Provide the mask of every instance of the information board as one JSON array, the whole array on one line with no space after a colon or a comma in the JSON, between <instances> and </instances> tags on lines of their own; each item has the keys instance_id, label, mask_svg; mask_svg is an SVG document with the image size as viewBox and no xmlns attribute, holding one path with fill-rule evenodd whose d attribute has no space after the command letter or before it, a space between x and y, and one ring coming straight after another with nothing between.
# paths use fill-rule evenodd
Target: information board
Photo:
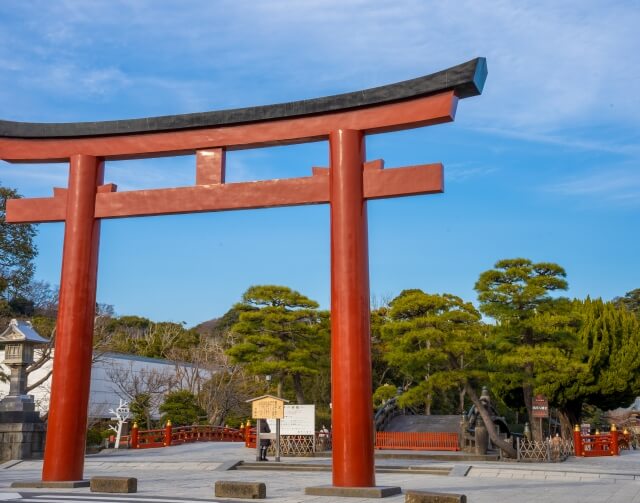
<instances>
[{"instance_id":1,"label":"information board","mask_svg":"<svg viewBox=\"0 0 640 503\"><path fill-rule=\"evenodd\" d=\"M315 405L284 405L284 417L280 422L280 435L315 435ZM276 427L275 419L267 421L272 432L274 432Z\"/></svg>"},{"instance_id":2,"label":"information board","mask_svg":"<svg viewBox=\"0 0 640 503\"><path fill-rule=\"evenodd\" d=\"M266 397L252 402L252 418L257 419L281 419L284 415L284 401L273 397Z\"/></svg>"},{"instance_id":3,"label":"information board","mask_svg":"<svg viewBox=\"0 0 640 503\"><path fill-rule=\"evenodd\" d=\"M532 405L532 414L534 418L549 418L549 411L548 402L547 398L543 395L537 395L533 398Z\"/></svg>"}]
</instances>

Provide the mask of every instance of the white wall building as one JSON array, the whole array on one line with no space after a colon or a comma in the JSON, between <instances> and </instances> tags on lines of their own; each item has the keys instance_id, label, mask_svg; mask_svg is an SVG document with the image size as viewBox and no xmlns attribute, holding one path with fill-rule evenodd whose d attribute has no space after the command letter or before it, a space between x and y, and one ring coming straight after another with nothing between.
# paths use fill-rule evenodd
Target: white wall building
<instances>
[{"instance_id":1,"label":"white wall building","mask_svg":"<svg viewBox=\"0 0 640 503\"><path fill-rule=\"evenodd\" d=\"M92 366L90 396L88 412L90 418L111 418L109 410L118 408L121 399L129 401L136 392L150 392L155 396L153 401L155 405L152 418L159 419L158 407L162 402L162 398L167 391L179 389L191 389L194 393L194 374L206 379L211 372L197 368L190 364L126 354L105 353L94 356L94 362ZM43 415L48 409L50 392L51 376L46 381L29 393L33 395L38 409ZM41 367L30 374L28 380L29 384L36 382L50 372L53 362L53 357ZM0 399L8 394L9 383L0 382ZM0 362L4 361L4 350L0 350ZM2 369L8 373L8 368L2 364ZM36 360L39 353L36 349Z\"/></svg>"}]
</instances>

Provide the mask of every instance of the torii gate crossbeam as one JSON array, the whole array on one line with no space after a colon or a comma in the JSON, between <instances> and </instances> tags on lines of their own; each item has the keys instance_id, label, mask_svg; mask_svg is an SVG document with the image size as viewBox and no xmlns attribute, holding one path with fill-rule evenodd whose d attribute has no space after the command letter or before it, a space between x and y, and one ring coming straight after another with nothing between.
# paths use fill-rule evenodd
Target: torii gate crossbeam
<instances>
[{"instance_id":1,"label":"torii gate crossbeam","mask_svg":"<svg viewBox=\"0 0 640 503\"><path fill-rule=\"evenodd\" d=\"M85 435L68 433L85 431L90 382L92 341L101 219L324 203L331 206L331 287L333 454L333 484L337 487L368 487L375 486L372 419L368 250L366 201L371 199L443 192L442 164L383 169L383 161L366 161L365 146L366 135L453 121L458 99L481 94L487 72L485 58L479 58L431 75L383 87L312 100L243 109L141 119L89 123L43 124L0 121L0 159L15 163L70 162L68 188L55 188L53 197L11 200L7 202L6 220L13 223L65 221L65 232L60 297L49 419L42 477L44 481L69 481L83 479ZM225 152L229 150L324 140L330 141L330 168L313 168L310 177L242 183L225 183ZM104 163L110 160L172 156L195 153L195 186L118 192L115 185L104 183Z\"/></svg>"}]
</instances>

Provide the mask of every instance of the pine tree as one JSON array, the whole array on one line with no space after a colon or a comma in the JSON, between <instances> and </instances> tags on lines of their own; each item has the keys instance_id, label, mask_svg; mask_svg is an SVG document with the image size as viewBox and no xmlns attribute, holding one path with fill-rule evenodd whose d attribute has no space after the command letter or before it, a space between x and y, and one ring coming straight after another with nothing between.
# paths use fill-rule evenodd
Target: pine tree
<instances>
[{"instance_id":1,"label":"pine tree","mask_svg":"<svg viewBox=\"0 0 640 503\"><path fill-rule=\"evenodd\" d=\"M205 410L198 404L196 396L188 390L179 390L167 394L164 402L159 408L160 413L162 411L161 422L166 423L169 419L176 426L184 426L198 424L202 422L206 422L207 414Z\"/></svg>"},{"instance_id":2,"label":"pine tree","mask_svg":"<svg viewBox=\"0 0 640 503\"><path fill-rule=\"evenodd\" d=\"M322 368L328 366L329 345L328 324L328 314L317 310L318 303L285 286L264 285L250 287L243 296L243 302L235 307L241 312L238 322L232 326L231 331L238 335L240 341L226 352L236 361L244 364L248 371L257 375L270 375L275 377L278 385L278 396L282 395L284 381L289 376L292 380L297 402L302 405L305 401L302 381L303 377L315 374Z\"/></svg>"},{"instance_id":3,"label":"pine tree","mask_svg":"<svg viewBox=\"0 0 640 503\"><path fill-rule=\"evenodd\" d=\"M388 351L384 356L391 366L397 368L411 385L398 401L402 406L426 403L427 411L434 395L452 390L466 392L481 413L493 442L510 455L515 455L512 446L497 436L488 412L481 404L473 388L473 383L488 379L485 357L486 331L480 315L473 305L452 294L435 295L427 294L420 290L405 290L390 303L390 321L382 327L382 336L387 344Z\"/></svg>"},{"instance_id":4,"label":"pine tree","mask_svg":"<svg viewBox=\"0 0 640 503\"><path fill-rule=\"evenodd\" d=\"M34 272L34 266L33 261L37 254L37 249L33 241L36 234L36 226L32 224L7 224L5 220L6 204L7 200L21 197L15 190L0 186L0 299L7 301L16 298L24 297Z\"/></svg>"},{"instance_id":5,"label":"pine tree","mask_svg":"<svg viewBox=\"0 0 640 503\"><path fill-rule=\"evenodd\" d=\"M566 274L563 268L553 263L536 263L524 258L498 260L494 269L483 272L475 285L482 312L496 320L497 324L494 330L490 361L503 372L502 384L506 388L517 385L522 388L524 402L535 439L542 439L542 433L537 422L532 421L532 399L537 384L536 375L546 374L550 377L570 364L575 338L571 337L570 303L565 299L554 299L548 293L567 289Z\"/></svg>"}]
</instances>

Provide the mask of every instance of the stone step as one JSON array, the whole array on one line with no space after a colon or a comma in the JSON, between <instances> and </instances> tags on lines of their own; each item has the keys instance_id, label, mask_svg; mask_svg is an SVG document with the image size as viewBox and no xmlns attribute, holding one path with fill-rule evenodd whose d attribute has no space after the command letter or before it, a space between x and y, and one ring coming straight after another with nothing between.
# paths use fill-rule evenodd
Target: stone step
<instances>
[{"instance_id":1,"label":"stone step","mask_svg":"<svg viewBox=\"0 0 640 503\"><path fill-rule=\"evenodd\" d=\"M236 465L233 469L240 470L258 470L281 471L310 472L331 472L331 464L309 463L265 462L242 462ZM385 466L380 465L375 467L375 471L379 473L405 473L426 474L448 476L451 471L450 467L412 466L393 466L389 465Z\"/></svg>"},{"instance_id":2,"label":"stone step","mask_svg":"<svg viewBox=\"0 0 640 503\"><path fill-rule=\"evenodd\" d=\"M493 454L479 455L459 451L450 453L444 452L438 453L431 451L378 451L375 455L376 459L415 459L436 461L459 462L476 462L480 461L495 462L499 461L499 454Z\"/></svg>"}]
</instances>

